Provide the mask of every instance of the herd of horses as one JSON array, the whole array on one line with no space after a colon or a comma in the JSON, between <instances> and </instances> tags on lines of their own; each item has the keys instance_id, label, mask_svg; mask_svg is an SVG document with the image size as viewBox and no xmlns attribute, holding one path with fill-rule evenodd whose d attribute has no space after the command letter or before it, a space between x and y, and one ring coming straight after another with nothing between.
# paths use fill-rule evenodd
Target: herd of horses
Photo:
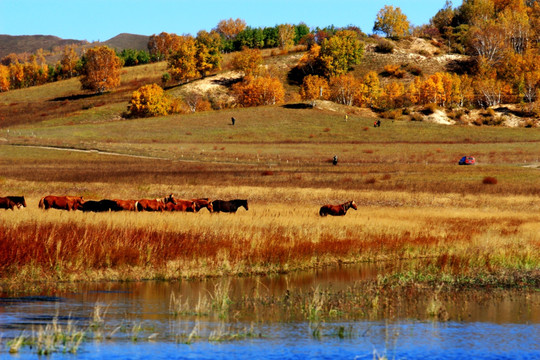
<instances>
[{"instance_id":1,"label":"herd of horses","mask_svg":"<svg viewBox=\"0 0 540 360\"><path fill-rule=\"evenodd\" d=\"M92 200L84 200L82 196L57 196L49 195L40 199L39 204L39 208L46 210L51 209L68 210L66 211L79 210L85 212L133 211L142 212L162 212L167 211L190 212L197 212L205 207L209 212L216 212L235 213L241 206L248 210L248 200L244 199L222 200L209 200L208 198L188 199L177 199L171 194L163 198L155 199L127 200L115 199L103 199L98 201ZM322 206L319 211L319 215L322 217L329 215L336 216L344 216L350 208L357 210L357 205L353 200L342 204L336 205L327 204ZM0 197L0 209L12 209L26 207L26 201L24 196L8 196L6 197Z\"/></svg>"}]
</instances>

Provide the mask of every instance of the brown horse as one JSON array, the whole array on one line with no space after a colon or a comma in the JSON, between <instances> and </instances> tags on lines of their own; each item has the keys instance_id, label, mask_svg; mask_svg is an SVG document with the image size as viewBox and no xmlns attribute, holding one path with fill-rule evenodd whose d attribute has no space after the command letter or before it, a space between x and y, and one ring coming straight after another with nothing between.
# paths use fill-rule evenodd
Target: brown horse
<instances>
[{"instance_id":1,"label":"brown horse","mask_svg":"<svg viewBox=\"0 0 540 360\"><path fill-rule=\"evenodd\" d=\"M357 205L354 201L350 201L339 205L325 205L320 208L319 215L322 216L332 215L333 216L344 216L349 208L354 208L352 209L357 210Z\"/></svg>"},{"instance_id":2,"label":"brown horse","mask_svg":"<svg viewBox=\"0 0 540 360\"><path fill-rule=\"evenodd\" d=\"M137 200L129 200L113 199L116 203L119 208L125 211L137 211Z\"/></svg>"},{"instance_id":3,"label":"brown horse","mask_svg":"<svg viewBox=\"0 0 540 360\"><path fill-rule=\"evenodd\" d=\"M39 208L47 210L51 208L65 210L77 210L82 208L84 201L82 196L77 197L73 196L54 196L50 195L41 199L39 203Z\"/></svg>"},{"instance_id":4,"label":"brown horse","mask_svg":"<svg viewBox=\"0 0 540 360\"><path fill-rule=\"evenodd\" d=\"M18 207L18 205L8 197L0 197L0 208L8 210L9 209L14 210L15 207Z\"/></svg>"},{"instance_id":5,"label":"brown horse","mask_svg":"<svg viewBox=\"0 0 540 360\"><path fill-rule=\"evenodd\" d=\"M26 201L24 196L7 196L7 198L16 204L18 208L26 207L27 206Z\"/></svg>"},{"instance_id":6,"label":"brown horse","mask_svg":"<svg viewBox=\"0 0 540 360\"><path fill-rule=\"evenodd\" d=\"M209 212L213 212L213 208L212 203L208 198L200 198L198 199L191 199L195 204L195 210L197 213L200 209L204 208L207 208Z\"/></svg>"},{"instance_id":7,"label":"brown horse","mask_svg":"<svg viewBox=\"0 0 540 360\"><path fill-rule=\"evenodd\" d=\"M175 198L175 203L170 202L166 204L165 210L169 211L192 212L195 212L195 206L194 202L190 200L176 199Z\"/></svg>"},{"instance_id":8,"label":"brown horse","mask_svg":"<svg viewBox=\"0 0 540 360\"><path fill-rule=\"evenodd\" d=\"M172 194L164 198L160 199L142 199L137 202L137 211L158 211L163 212L166 208L166 204L171 203L176 204L175 200Z\"/></svg>"}]
</instances>

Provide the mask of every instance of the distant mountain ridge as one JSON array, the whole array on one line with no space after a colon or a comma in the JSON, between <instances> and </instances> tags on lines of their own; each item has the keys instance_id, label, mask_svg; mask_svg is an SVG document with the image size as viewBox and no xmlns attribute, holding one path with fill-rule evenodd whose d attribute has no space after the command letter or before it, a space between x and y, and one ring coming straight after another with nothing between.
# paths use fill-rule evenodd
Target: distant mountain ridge
<instances>
[{"instance_id":1,"label":"distant mountain ridge","mask_svg":"<svg viewBox=\"0 0 540 360\"><path fill-rule=\"evenodd\" d=\"M0 58L12 53L18 54L25 53L34 53L41 48L45 50L51 51L56 47L63 47L72 44L86 46L106 45L119 51L126 49L147 50L149 36L122 33L106 41L90 43L86 40L64 39L50 35L21 35L17 36L7 35L0 35Z\"/></svg>"}]
</instances>

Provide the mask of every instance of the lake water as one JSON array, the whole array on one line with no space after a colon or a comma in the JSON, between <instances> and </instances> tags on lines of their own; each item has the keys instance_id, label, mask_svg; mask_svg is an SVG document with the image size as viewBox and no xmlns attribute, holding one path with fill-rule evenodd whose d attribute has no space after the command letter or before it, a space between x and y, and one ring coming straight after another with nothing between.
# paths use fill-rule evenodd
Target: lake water
<instances>
[{"instance_id":1,"label":"lake water","mask_svg":"<svg viewBox=\"0 0 540 360\"><path fill-rule=\"evenodd\" d=\"M374 266L353 266L279 276L173 282L102 283L77 286L73 291L37 296L0 299L0 359L22 359L37 358L38 349L46 340L38 340L40 335L51 333L55 325L60 334L85 330L85 340L71 353L72 345L59 343L52 348L51 359L330 359L464 359L540 359L540 293L536 291L496 290L482 291L471 290L455 292L412 290L396 292L380 292L362 287L362 282L375 279L381 269ZM26 343L14 354L10 354L8 341L25 334Z\"/></svg>"}]
</instances>

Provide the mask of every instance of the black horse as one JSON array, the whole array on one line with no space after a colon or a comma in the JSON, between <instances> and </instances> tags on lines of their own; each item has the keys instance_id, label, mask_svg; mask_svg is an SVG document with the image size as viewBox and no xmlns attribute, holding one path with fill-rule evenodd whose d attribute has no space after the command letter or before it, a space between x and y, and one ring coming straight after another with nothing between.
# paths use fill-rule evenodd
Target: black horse
<instances>
[{"instance_id":1,"label":"black horse","mask_svg":"<svg viewBox=\"0 0 540 360\"><path fill-rule=\"evenodd\" d=\"M116 201L105 199L98 201L87 201L83 203L82 210L84 212L102 212L115 211L119 211L124 210L117 203Z\"/></svg>"},{"instance_id":2,"label":"black horse","mask_svg":"<svg viewBox=\"0 0 540 360\"><path fill-rule=\"evenodd\" d=\"M239 207L244 207L247 211L248 209L248 201L246 200L239 199L235 199L227 201L223 200L216 200L212 201L212 205L214 213L215 212L222 212L235 213Z\"/></svg>"}]
</instances>

